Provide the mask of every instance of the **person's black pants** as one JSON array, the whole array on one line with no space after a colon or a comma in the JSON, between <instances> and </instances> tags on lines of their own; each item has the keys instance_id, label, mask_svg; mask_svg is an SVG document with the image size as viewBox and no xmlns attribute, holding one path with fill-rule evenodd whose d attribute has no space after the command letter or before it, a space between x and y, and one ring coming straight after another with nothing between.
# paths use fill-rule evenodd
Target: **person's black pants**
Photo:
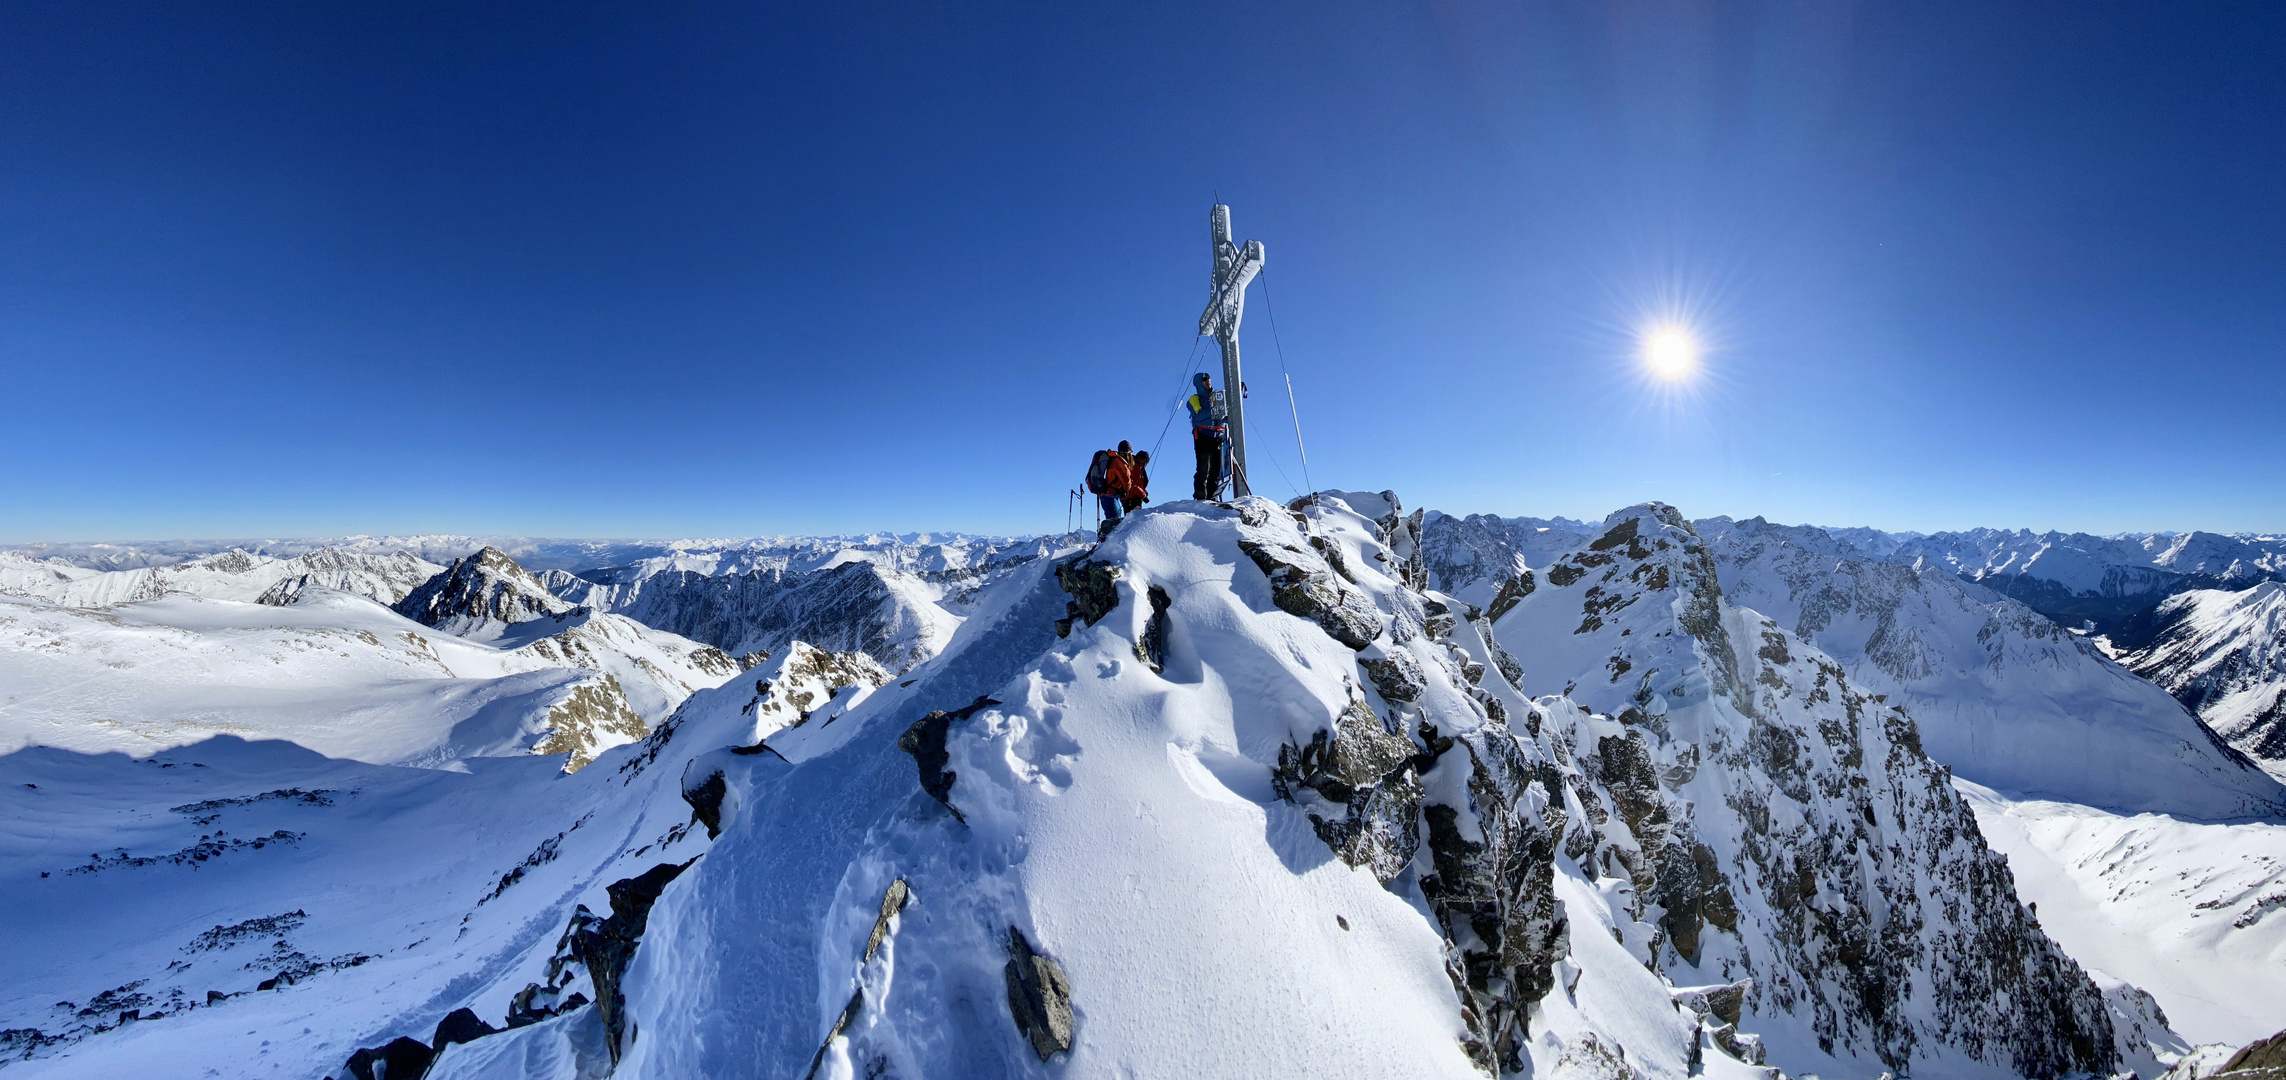
<instances>
[{"instance_id":1,"label":"person's black pants","mask_svg":"<svg viewBox=\"0 0 2286 1080\"><path fill-rule=\"evenodd\" d=\"M1220 493L1223 468L1223 436L1210 430L1194 428L1194 447L1197 463L1194 479L1194 498L1202 500L1215 499Z\"/></svg>"}]
</instances>

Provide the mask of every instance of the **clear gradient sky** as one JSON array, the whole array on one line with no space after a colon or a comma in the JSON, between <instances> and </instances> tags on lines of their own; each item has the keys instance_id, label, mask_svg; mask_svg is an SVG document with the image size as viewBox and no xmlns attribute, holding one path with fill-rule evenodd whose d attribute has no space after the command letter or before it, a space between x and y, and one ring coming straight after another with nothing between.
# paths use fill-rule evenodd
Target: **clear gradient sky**
<instances>
[{"instance_id":1,"label":"clear gradient sky","mask_svg":"<svg viewBox=\"0 0 2286 1080\"><path fill-rule=\"evenodd\" d=\"M1269 257L1244 321L1258 488L1281 496L1303 485L1278 372L1282 344L1317 487L1396 488L1411 506L1584 518L1652 497L1704 514L1894 528L2286 529L2286 7L2267 3L1434 2L1426 4L111 5L73 1L0 10L0 541L427 532L666 537L920 529L1056 531L1090 451L1123 437L1151 446L1176 395L1207 285L1206 211L1218 193ZM1637 335L1678 317L1708 346L1698 379L1664 388L1643 377ZM1177 422L1154 488L1186 495L1189 452Z\"/></svg>"}]
</instances>

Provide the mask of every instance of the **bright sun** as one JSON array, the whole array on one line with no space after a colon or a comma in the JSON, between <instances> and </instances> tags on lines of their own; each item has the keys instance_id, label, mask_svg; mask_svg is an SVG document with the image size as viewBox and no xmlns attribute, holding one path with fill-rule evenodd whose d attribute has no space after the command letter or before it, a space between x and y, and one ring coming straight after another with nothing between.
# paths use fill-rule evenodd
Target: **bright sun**
<instances>
[{"instance_id":1,"label":"bright sun","mask_svg":"<svg viewBox=\"0 0 2286 1080\"><path fill-rule=\"evenodd\" d=\"M1689 375L1695 366L1697 350L1694 342L1682 330L1664 329L1655 332L1646 339L1644 350L1645 360L1655 375L1669 381L1681 380Z\"/></svg>"}]
</instances>

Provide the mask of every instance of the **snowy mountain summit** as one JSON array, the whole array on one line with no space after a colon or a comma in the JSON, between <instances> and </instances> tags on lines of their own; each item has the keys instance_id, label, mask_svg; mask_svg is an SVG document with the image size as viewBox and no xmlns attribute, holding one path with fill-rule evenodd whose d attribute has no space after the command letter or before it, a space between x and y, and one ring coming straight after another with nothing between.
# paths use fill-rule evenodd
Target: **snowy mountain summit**
<instances>
[{"instance_id":1,"label":"snowy mountain summit","mask_svg":"<svg viewBox=\"0 0 2286 1080\"><path fill-rule=\"evenodd\" d=\"M151 844L234 813L292 837L185 865L120 849L50 880L45 842L9 848L5 893L45 941L112 889L173 890L174 902L94 920L108 972L69 1000L150 1004L45 1014L49 975L16 979L29 1022L5 1044L27 1076L89 1076L267 1060L287 1075L477 1077L1256 1077L2061 1077L2157 1072L2185 1049L2147 994L2087 971L2043 931L1946 768L1926 755L1914 700L1890 700L1783 621L1733 601L1710 542L1670 506L1630 506L1527 565L1492 558L1482 604L1431 589L1422 518L1387 493L1328 492L1297 501L1175 502L1138 511L1091 549L1014 563L976 584L942 647L901 672L860 653L801 645L690 696L642 737L567 775L487 758L466 774L278 757L263 780L245 766L262 744L186 746L152 766L50 750L0 760L0 795L39 832L89 839L68 799L102 797ZM577 613L504 554L478 552L413 592L399 609L423 624L513 641L582 617L519 650L616 616ZM402 878L404 900L353 916L332 879ZM272 928L306 960L254 984L268 960L234 943ZM342 852L434 852L428 862L342 862ZM115 780L177 767L150 793Z\"/></svg>"}]
</instances>

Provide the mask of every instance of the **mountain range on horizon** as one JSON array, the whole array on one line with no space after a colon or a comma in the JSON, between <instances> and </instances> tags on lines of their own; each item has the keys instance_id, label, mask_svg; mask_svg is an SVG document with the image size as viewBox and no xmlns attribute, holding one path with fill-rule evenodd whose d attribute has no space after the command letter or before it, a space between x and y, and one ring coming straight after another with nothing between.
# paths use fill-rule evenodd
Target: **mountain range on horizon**
<instances>
[{"instance_id":1,"label":"mountain range on horizon","mask_svg":"<svg viewBox=\"0 0 2286 1080\"><path fill-rule=\"evenodd\" d=\"M0 765L12 811L47 838L0 848L16 909L90 928L11 961L3 1054L28 1076L110 1075L179 1055L237 1055L283 1024L310 1027L287 1072L452 1076L739 1074L729 1061L804 1058L855 1074L1006 1075L1025 1060L1136 1061L1166 1002L1107 982L1113 969L1176 982L1276 962L1280 989L1218 995L1229 1032L1358 1074L2056 1076L2201 1067L2274 1031L2286 1009L2286 798L2274 550L2261 537L2112 540L1983 532L1924 537L1684 516L1650 503L1592 522L1404 511L1393 493L1328 492L1309 500L1165 504L1094 536L780 538L660 545L433 537L419 545L306 541L71 552L0 548ZM813 968L736 1034L693 1020L698 1003L755 993L759 971ZM954 1044L913 1034L970 1026L941 1012L993 986L1004 1034ZM1108 924L1157 942L1209 932L1222 959L1204 968L1099 936ZM322 884L373 875L420 884L420 902L360 908ZM2122 580L2157 595L2105 628L2033 602L2123 600ZM919 851L1014 844L1037 850L998 870ZM1334 940L1264 924L1264 913L1328 906ZM835 958L860 922L906 958ZM1034 982L998 992L1003 956L1053 958ZM1182 815L1179 833L1133 834L1118 806ZM1325 999L1334 971L1402 996ZM1331 1043L1294 1042L1331 1008L1352 1033ZM1240 874L1171 837L1266 861ZM442 806L489 806L482 843ZM353 871L332 852L402 852ZM154 908L137 880L191 897ZM56 835L98 850L61 865ZM1188 881L1182 903L1140 884Z\"/></svg>"}]
</instances>

